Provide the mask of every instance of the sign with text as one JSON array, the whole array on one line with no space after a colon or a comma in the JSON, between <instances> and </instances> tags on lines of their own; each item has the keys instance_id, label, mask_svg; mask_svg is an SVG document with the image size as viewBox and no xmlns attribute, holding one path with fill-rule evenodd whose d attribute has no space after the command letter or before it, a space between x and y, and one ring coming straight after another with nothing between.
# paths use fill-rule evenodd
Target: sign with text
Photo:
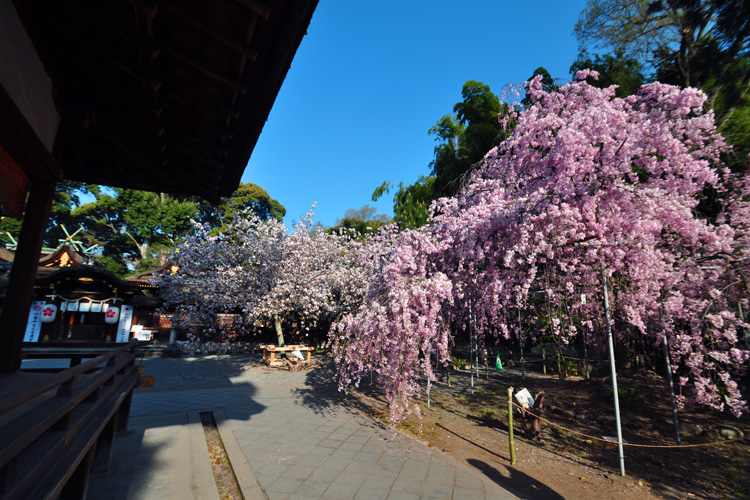
<instances>
[{"instance_id":1,"label":"sign with text","mask_svg":"<svg viewBox=\"0 0 750 500\"><path fill-rule=\"evenodd\" d=\"M33 301L31 307L27 324L26 332L24 338L24 342L38 342L40 333L42 321L42 311L45 305L45 301Z\"/></svg>"},{"instance_id":2,"label":"sign with text","mask_svg":"<svg viewBox=\"0 0 750 500\"><path fill-rule=\"evenodd\" d=\"M131 327L133 316L133 306L129 305L122 305L120 311L120 317L116 342L121 343L125 343L129 341Z\"/></svg>"}]
</instances>

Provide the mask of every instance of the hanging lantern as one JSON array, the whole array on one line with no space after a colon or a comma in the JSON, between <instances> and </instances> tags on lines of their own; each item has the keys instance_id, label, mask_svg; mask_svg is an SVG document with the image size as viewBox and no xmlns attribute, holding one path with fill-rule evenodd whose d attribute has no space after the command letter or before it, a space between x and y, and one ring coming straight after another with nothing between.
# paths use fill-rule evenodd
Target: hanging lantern
<instances>
[{"instance_id":1,"label":"hanging lantern","mask_svg":"<svg viewBox=\"0 0 750 500\"><path fill-rule=\"evenodd\" d=\"M41 323L50 323L54 321L56 317L57 311L57 305L53 304L46 304L42 307L41 316Z\"/></svg>"},{"instance_id":2,"label":"hanging lantern","mask_svg":"<svg viewBox=\"0 0 750 500\"><path fill-rule=\"evenodd\" d=\"M114 324L118 322L119 318L119 308L111 306L107 308L105 315L105 322L108 324Z\"/></svg>"}]
</instances>

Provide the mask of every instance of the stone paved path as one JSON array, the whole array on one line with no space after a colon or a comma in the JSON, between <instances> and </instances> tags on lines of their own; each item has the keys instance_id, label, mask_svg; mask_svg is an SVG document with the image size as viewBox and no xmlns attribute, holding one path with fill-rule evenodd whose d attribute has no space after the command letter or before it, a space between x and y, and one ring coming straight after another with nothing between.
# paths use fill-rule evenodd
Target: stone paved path
<instances>
[{"instance_id":1,"label":"stone paved path","mask_svg":"<svg viewBox=\"0 0 750 500\"><path fill-rule=\"evenodd\" d=\"M403 500L436 499L492 499L505 500L518 498L478 472L410 438L393 433L387 428L363 415L330 387L330 373L323 370L307 373L274 372L257 368L248 370L235 369L231 375L214 384L219 387L190 390L159 390L159 374L154 389L142 389L136 392L131 413L134 423L167 415L196 415L198 411L212 410L224 424L220 430L230 452L230 459L246 477L248 484L260 485L246 498L291 499L383 499ZM158 360L145 360L146 374L159 371ZM152 430L151 440L158 440L159 428ZM168 367L179 366L174 360L169 360ZM197 494L193 498L205 498Z\"/></svg>"}]
</instances>

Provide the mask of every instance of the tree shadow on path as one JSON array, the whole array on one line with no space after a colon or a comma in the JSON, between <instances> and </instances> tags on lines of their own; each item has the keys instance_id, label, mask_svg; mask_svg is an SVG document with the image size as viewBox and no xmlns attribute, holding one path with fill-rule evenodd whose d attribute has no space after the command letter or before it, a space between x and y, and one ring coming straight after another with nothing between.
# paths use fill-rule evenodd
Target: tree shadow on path
<instances>
[{"instance_id":1,"label":"tree shadow on path","mask_svg":"<svg viewBox=\"0 0 750 500\"><path fill-rule=\"evenodd\" d=\"M475 459L468 459L467 463L478 470L502 488L510 490L522 498L532 500L566 500L562 496L544 484L531 477L526 474L511 467L506 467L502 466L504 473L483 461Z\"/></svg>"}]
</instances>

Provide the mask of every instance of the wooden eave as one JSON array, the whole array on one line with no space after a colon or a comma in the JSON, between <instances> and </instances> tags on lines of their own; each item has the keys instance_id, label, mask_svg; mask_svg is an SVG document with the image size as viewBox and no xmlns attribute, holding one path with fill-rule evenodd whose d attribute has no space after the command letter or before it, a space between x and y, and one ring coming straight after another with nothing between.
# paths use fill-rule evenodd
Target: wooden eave
<instances>
[{"instance_id":1,"label":"wooden eave","mask_svg":"<svg viewBox=\"0 0 750 500\"><path fill-rule=\"evenodd\" d=\"M53 84L53 96L62 121L57 147L60 167L66 179L127 188L201 196L212 201L234 192L317 4L317 0L119 0L102 2L98 0L15 0L16 8ZM45 165L32 159L18 163L25 165ZM44 173L45 178L56 177L49 167Z\"/></svg>"}]
</instances>

